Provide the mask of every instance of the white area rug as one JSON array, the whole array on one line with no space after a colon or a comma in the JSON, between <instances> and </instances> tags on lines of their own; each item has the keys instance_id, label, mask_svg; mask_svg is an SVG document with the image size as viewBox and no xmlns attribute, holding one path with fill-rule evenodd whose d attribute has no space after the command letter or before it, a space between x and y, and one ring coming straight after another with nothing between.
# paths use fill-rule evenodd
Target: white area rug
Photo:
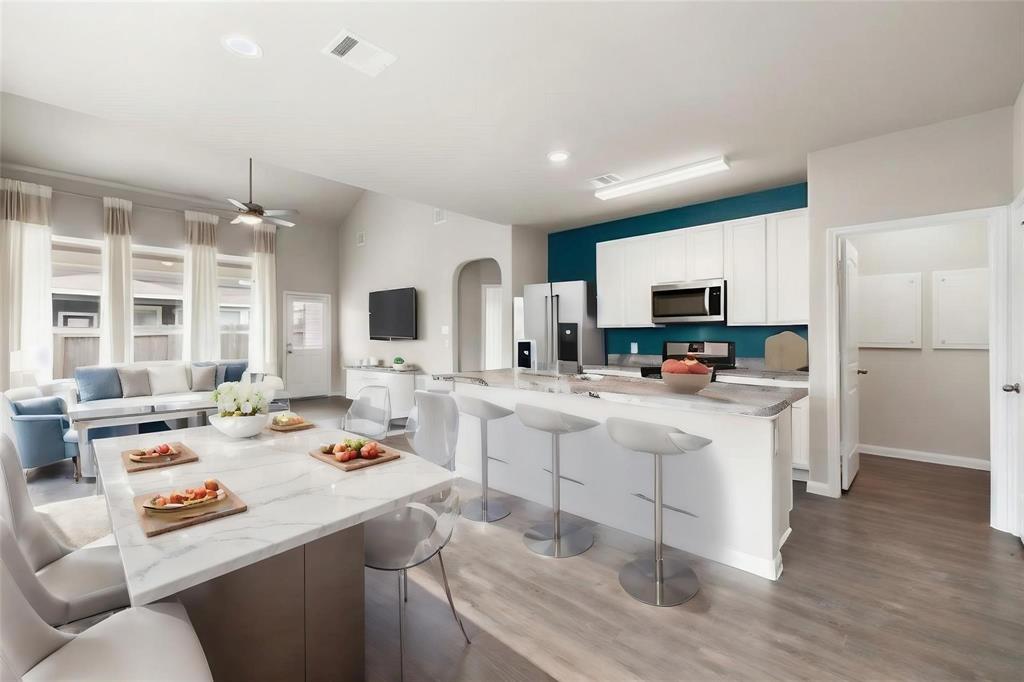
<instances>
[{"instance_id":1,"label":"white area rug","mask_svg":"<svg viewBox=\"0 0 1024 682\"><path fill-rule=\"evenodd\" d=\"M67 546L73 548L81 547L110 533L111 528L104 495L96 495L42 505L36 508L41 514L44 522L52 533Z\"/></svg>"}]
</instances>

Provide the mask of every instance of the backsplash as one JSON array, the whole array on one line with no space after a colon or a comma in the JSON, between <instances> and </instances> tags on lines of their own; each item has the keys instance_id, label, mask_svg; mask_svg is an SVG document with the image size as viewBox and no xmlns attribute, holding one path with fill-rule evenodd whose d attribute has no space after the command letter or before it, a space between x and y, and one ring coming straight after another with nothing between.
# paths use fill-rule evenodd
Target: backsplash
<instances>
[{"instance_id":1,"label":"backsplash","mask_svg":"<svg viewBox=\"0 0 1024 682\"><path fill-rule=\"evenodd\" d=\"M548 281L565 281L583 279L596 287L596 246L598 242L801 208L807 207L807 183L802 183L772 189L554 233L548 234ZM786 329L807 339L807 325L738 327L720 324L683 324L657 328L605 329L606 354L630 354L630 342L637 341L640 354L661 354L664 340L711 340L736 342L737 357L764 357L764 339Z\"/></svg>"}]
</instances>

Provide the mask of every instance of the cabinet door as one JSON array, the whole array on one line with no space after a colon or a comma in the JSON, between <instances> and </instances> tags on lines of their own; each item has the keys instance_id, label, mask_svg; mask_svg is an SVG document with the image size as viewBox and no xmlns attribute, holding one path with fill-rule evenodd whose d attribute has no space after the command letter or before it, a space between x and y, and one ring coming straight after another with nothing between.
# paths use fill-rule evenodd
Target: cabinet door
<instances>
[{"instance_id":1,"label":"cabinet door","mask_svg":"<svg viewBox=\"0 0 1024 682\"><path fill-rule=\"evenodd\" d=\"M723 261L723 224L715 224L706 226L686 229L686 279L690 281L717 278L724 276Z\"/></svg>"},{"instance_id":2,"label":"cabinet door","mask_svg":"<svg viewBox=\"0 0 1024 682\"><path fill-rule=\"evenodd\" d=\"M624 322L624 248L621 240L597 243L596 268L597 290L597 322L599 327L621 327Z\"/></svg>"},{"instance_id":3,"label":"cabinet door","mask_svg":"<svg viewBox=\"0 0 1024 682\"><path fill-rule=\"evenodd\" d=\"M808 217L806 209L767 216L767 321L771 324L806 324L809 319L809 236Z\"/></svg>"},{"instance_id":4,"label":"cabinet door","mask_svg":"<svg viewBox=\"0 0 1024 682\"><path fill-rule=\"evenodd\" d=\"M766 303L765 280L766 263L765 238L765 219L760 217L732 221L725 224L725 269L728 325L753 325L764 324L766 320Z\"/></svg>"},{"instance_id":5,"label":"cabinet door","mask_svg":"<svg viewBox=\"0 0 1024 682\"><path fill-rule=\"evenodd\" d=\"M792 405L792 464L794 468L809 469L809 397L804 397Z\"/></svg>"},{"instance_id":6,"label":"cabinet door","mask_svg":"<svg viewBox=\"0 0 1024 682\"><path fill-rule=\"evenodd\" d=\"M653 271L652 284L657 284L682 281L687 281L686 270L686 246L687 238L684 230L678 230L659 235L653 238Z\"/></svg>"},{"instance_id":7,"label":"cabinet door","mask_svg":"<svg viewBox=\"0 0 1024 682\"><path fill-rule=\"evenodd\" d=\"M653 327L651 309L651 291L654 247L657 240L649 237L625 240L624 261L624 327Z\"/></svg>"}]
</instances>

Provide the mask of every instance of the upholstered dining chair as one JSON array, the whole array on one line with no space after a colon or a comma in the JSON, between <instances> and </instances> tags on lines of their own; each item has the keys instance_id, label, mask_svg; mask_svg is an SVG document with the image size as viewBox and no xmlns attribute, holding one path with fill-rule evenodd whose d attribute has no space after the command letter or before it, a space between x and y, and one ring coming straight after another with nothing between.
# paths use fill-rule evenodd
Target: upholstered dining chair
<instances>
[{"instance_id":1,"label":"upholstered dining chair","mask_svg":"<svg viewBox=\"0 0 1024 682\"><path fill-rule=\"evenodd\" d=\"M69 458L75 462L75 476L77 481L80 473L78 454L77 433L70 429L70 423L66 415L66 404L62 398L54 396L44 396L38 388L26 389L14 389L5 393L4 399L10 416L13 433L17 441L17 449L22 468L28 469L54 463ZM34 394L30 397L22 397L28 391Z\"/></svg>"},{"instance_id":2,"label":"upholstered dining chair","mask_svg":"<svg viewBox=\"0 0 1024 682\"><path fill-rule=\"evenodd\" d=\"M417 500L396 511L388 513L366 522L364 536L365 565L372 569L395 572L398 578L400 669L404 679L404 636L405 604L408 599L407 571L437 556L444 589L454 618L468 645L470 640L454 604L441 552L450 540L460 511L458 492L452 484L428 497ZM459 411L451 395L416 390L414 414L407 422L406 433L413 449L418 456L451 470L454 481L454 461L458 430Z\"/></svg>"},{"instance_id":3,"label":"upholstered dining chair","mask_svg":"<svg viewBox=\"0 0 1024 682\"><path fill-rule=\"evenodd\" d=\"M4 634L0 641L0 679L33 682L68 680L84 681L137 680L213 680L202 648L185 610L178 602L164 602L123 610L75 635L58 631L43 621L24 594L8 566L8 557L4 554L0 559L0 629Z\"/></svg>"},{"instance_id":4,"label":"upholstered dining chair","mask_svg":"<svg viewBox=\"0 0 1024 682\"><path fill-rule=\"evenodd\" d=\"M129 602L125 578L119 552L113 538L109 535L79 549L68 548L52 535L31 503L27 486L12 442L6 435L0 435L0 515L12 534L2 539L0 551L5 558L11 553L18 552L10 561L16 565L19 558L24 561L24 569L33 574L44 592L28 592L26 596L40 615L52 625L59 625L89 616L127 606Z\"/></svg>"}]
</instances>

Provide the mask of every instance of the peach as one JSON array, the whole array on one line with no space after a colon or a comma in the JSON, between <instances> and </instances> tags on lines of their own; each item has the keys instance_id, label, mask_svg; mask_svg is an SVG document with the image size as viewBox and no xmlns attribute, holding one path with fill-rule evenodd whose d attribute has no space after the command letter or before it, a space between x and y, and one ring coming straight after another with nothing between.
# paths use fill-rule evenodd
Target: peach
<instances>
[{"instance_id":1,"label":"peach","mask_svg":"<svg viewBox=\"0 0 1024 682\"><path fill-rule=\"evenodd\" d=\"M209 479L204 482L204 486L207 490L216 492L219 488L219 483L213 479Z\"/></svg>"},{"instance_id":2,"label":"peach","mask_svg":"<svg viewBox=\"0 0 1024 682\"><path fill-rule=\"evenodd\" d=\"M662 374L684 374L688 373L688 368L685 363L674 359L669 359L664 362L662 366Z\"/></svg>"},{"instance_id":3,"label":"peach","mask_svg":"<svg viewBox=\"0 0 1024 682\"><path fill-rule=\"evenodd\" d=\"M696 363L686 365L689 373L694 374L704 375L710 373L710 368L698 362L694 362Z\"/></svg>"}]
</instances>

